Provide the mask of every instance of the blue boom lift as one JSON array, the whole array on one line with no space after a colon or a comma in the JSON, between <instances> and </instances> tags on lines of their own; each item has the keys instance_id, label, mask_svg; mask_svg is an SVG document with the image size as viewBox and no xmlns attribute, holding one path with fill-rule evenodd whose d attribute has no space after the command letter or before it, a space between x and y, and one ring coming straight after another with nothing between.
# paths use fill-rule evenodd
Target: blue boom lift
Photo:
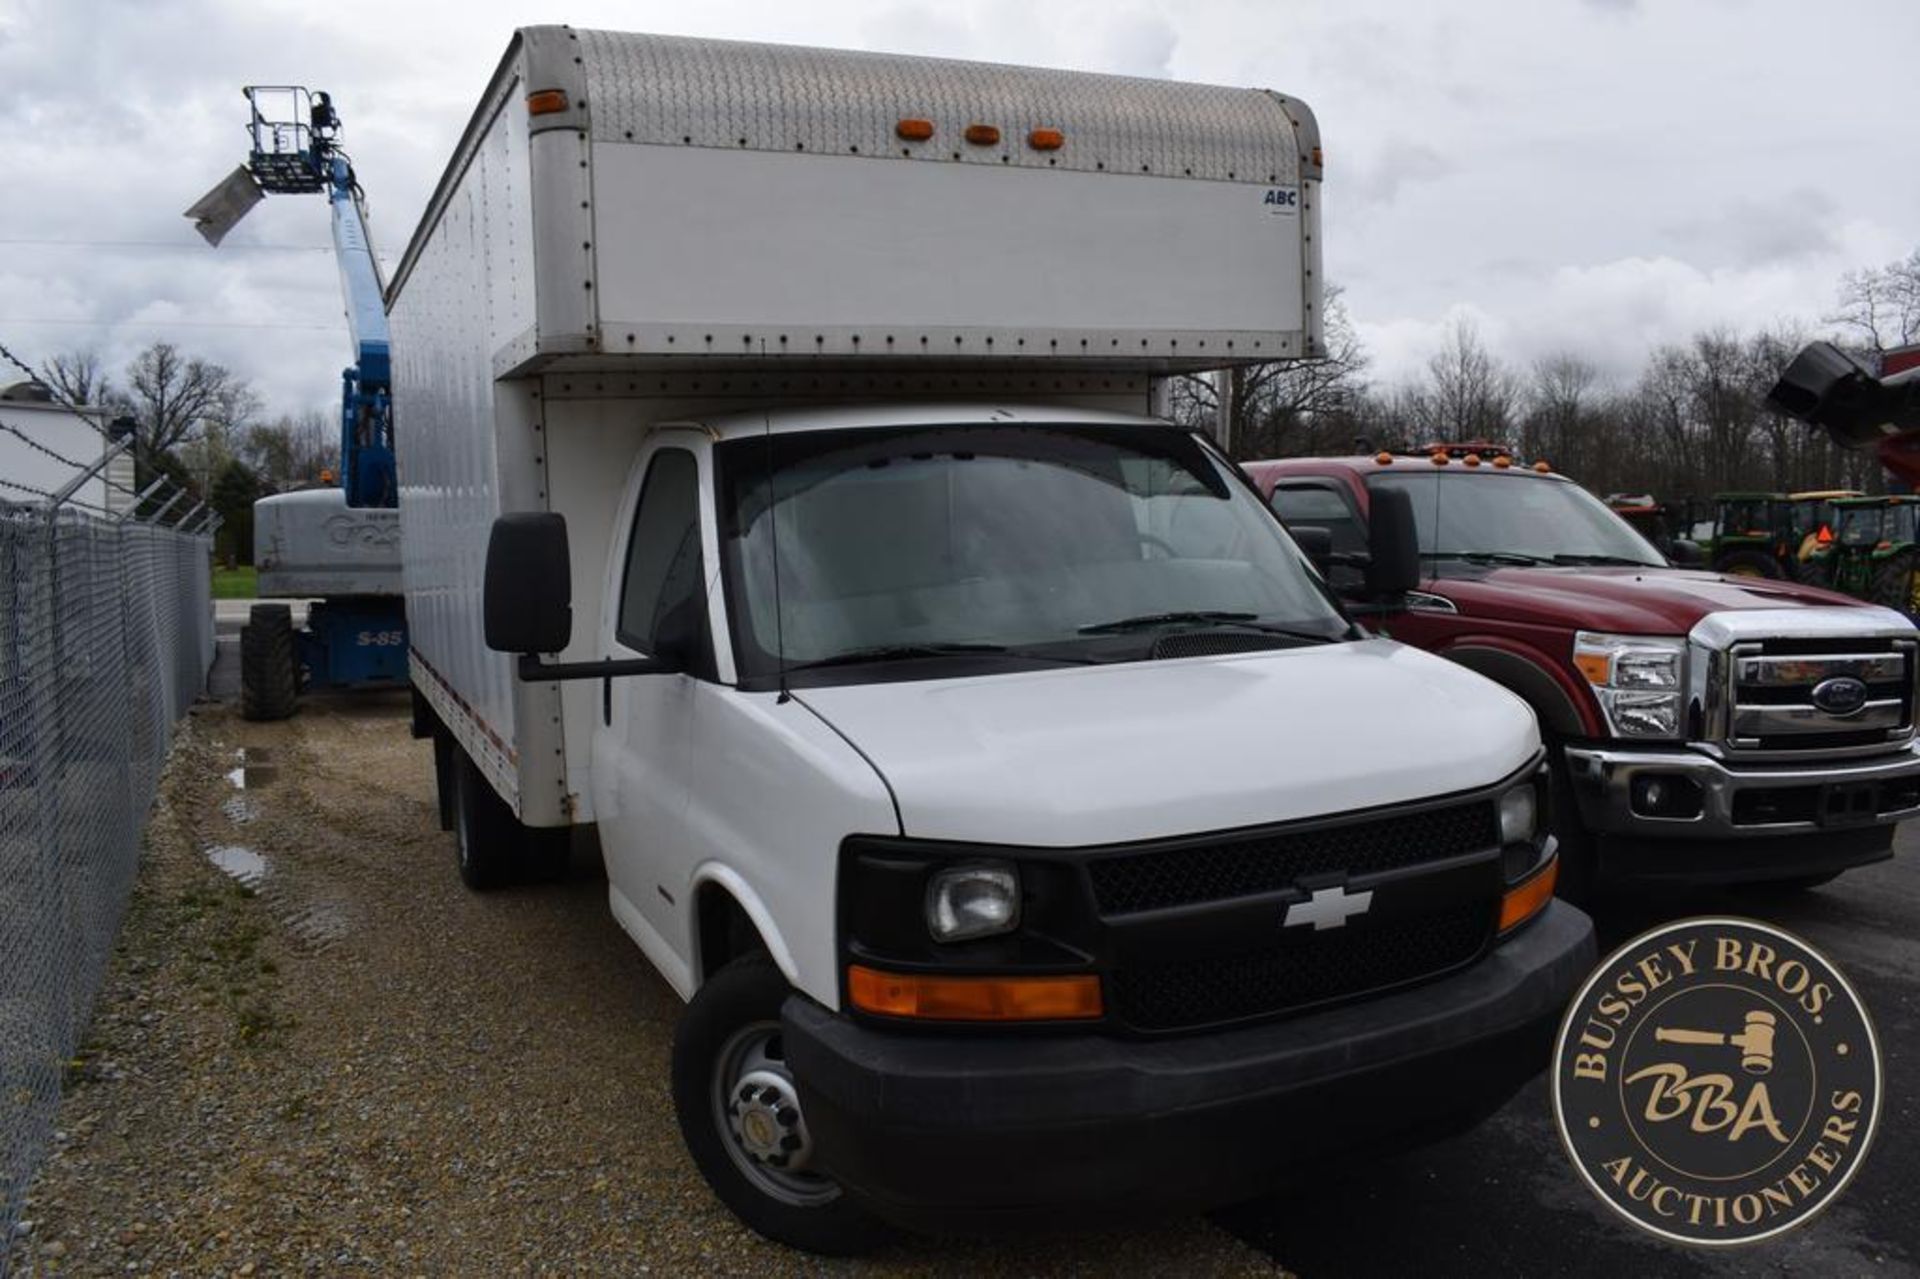
<instances>
[{"instance_id":1,"label":"blue boom lift","mask_svg":"<svg viewBox=\"0 0 1920 1279\"><path fill-rule=\"evenodd\" d=\"M288 604L256 605L241 636L243 714L260 720L290 716L302 687L401 686L407 678L404 608L400 579L398 495L391 407L391 349L379 267L372 250L361 189L340 139L342 125L328 94L298 86L251 86L243 90L250 106L250 153L245 164L187 213L213 245L264 195L325 195L331 208L332 234L356 362L342 373L339 488L274 495L255 504L255 556L262 598L314 598L303 631L294 631Z\"/></svg>"}]
</instances>

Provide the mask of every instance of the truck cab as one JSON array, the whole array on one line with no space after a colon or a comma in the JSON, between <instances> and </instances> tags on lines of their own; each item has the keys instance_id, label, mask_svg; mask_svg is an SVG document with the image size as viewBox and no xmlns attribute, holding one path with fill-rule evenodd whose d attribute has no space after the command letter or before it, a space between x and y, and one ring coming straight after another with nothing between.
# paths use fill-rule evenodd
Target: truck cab
<instances>
[{"instance_id":1,"label":"truck cab","mask_svg":"<svg viewBox=\"0 0 1920 1279\"><path fill-rule=\"evenodd\" d=\"M1550 748L1565 890L1582 895L1607 882L1655 881L1819 883L1851 867L1890 857L1895 824L1920 810L1920 759L1913 734L1917 634L1903 614L1810 586L1677 568L1602 502L1545 465L1437 450L1429 455L1277 460L1244 465L1259 490L1289 527L1326 527L1336 554L1327 571L1336 585L1353 572L1336 553L1363 545L1372 504L1389 492L1411 498L1424 572L1405 612L1382 623L1385 633L1478 671L1522 696L1534 709Z\"/></svg>"}]
</instances>

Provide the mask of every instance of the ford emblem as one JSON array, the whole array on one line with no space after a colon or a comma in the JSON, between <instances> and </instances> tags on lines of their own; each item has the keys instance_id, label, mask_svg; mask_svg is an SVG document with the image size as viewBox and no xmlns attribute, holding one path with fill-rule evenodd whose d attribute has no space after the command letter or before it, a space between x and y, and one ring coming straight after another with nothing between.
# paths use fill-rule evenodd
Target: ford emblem
<instances>
[{"instance_id":1,"label":"ford emblem","mask_svg":"<svg viewBox=\"0 0 1920 1279\"><path fill-rule=\"evenodd\" d=\"M1820 683L1812 690L1811 700L1817 708L1831 715L1842 717L1858 713L1866 704L1869 690L1864 682L1852 676L1836 676Z\"/></svg>"}]
</instances>

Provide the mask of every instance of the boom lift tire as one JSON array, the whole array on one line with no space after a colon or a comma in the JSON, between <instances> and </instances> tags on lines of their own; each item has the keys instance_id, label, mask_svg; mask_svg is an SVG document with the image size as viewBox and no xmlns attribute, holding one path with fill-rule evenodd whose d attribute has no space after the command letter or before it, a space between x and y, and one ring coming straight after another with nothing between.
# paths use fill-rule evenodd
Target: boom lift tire
<instances>
[{"instance_id":1,"label":"boom lift tire","mask_svg":"<svg viewBox=\"0 0 1920 1279\"><path fill-rule=\"evenodd\" d=\"M890 1231L823 1174L778 1165L780 1161L807 1157L810 1141L781 1045L781 1007L793 991L767 954L757 951L729 962L700 987L677 1023L672 1051L671 1082L679 1126L692 1158L715 1195L749 1227L770 1240L823 1256L858 1256L889 1239ZM771 1156L756 1156L741 1133L757 1130L776 1139ZM743 1104L759 1113L744 1119L737 1113Z\"/></svg>"},{"instance_id":2,"label":"boom lift tire","mask_svg":"<svg viewBox=\"0 0 1920 1279\"><path fill-rule=\"evenodd\" d=\"M294 639L290 606L282 604L255 604L240 634L242 713L245 720L270 721L286 719L296 711L298 689Z\"/></svg>"},{"instance_id":3,"label":"boom lift tire","mask_svg":"<svg viewBox=\"0 0 1920 1279\"><path fill-rule=\"evenodd\" d=\"M490 891L513 884L520 868L526 843L524 829L507 803L498 796L472 759L455 745L453 826L460 876L468 888L478 892Z\"/></svg>"}]
</instances>

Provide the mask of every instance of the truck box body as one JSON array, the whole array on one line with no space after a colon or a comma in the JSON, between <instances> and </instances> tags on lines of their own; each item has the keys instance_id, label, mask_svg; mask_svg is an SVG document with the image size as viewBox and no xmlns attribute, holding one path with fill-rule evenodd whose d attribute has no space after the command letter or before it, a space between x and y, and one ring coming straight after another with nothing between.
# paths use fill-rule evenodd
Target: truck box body
<instances>
[{"instance_id":1,"label":"truck box body","mask_svg":"<svg viewBox=\"0 0 1920 1279\"><path fill-rule=\"evenodd\" d=\"M505 510L565 510L572 531L576 636L592 636L614 506L647 423L759 402L998 395L1148 411L1149 376L1315 352L1319 343L1318 130L1305 104L1266 92L924 59L553 28L530 28L509 49L389 287L414 681L526 823L545 827L592 820L582 734L595 694L552 687L515 687L509 657L484 651L477 625L485 528ZM530 114L529 93L561 91L565 110ZM934 125L925 143L895 136L907 116ZM1033 129L1060 130L1057 151L1030 146ZM996 146L964 140L975 123L998 129Z\"/></svg>"}]
</instances>

